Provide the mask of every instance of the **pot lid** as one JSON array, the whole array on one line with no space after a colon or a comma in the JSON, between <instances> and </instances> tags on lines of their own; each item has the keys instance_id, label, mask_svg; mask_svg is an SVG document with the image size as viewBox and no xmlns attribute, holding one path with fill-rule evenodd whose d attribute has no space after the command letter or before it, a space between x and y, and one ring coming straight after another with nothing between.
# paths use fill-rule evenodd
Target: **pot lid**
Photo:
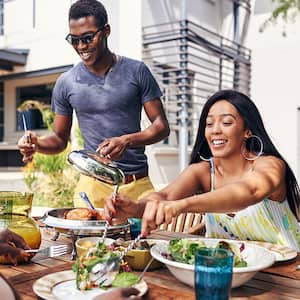
<instances>
[{"instance_id":1,"label":"pot lid","mask_svg":"<svg viewBox=\"0 0 300 300\"><path fill-rule=\"evenodd\" d=\"M123 172L115 165L111 161L104 157L101 157L98 153L94 153L84 150L77 150L75 151L71 151L68 156L68 162L72 165L81 173L106 183L114 185L118 185L125 182L125 176Z\"/></svg>"}]
</instances>

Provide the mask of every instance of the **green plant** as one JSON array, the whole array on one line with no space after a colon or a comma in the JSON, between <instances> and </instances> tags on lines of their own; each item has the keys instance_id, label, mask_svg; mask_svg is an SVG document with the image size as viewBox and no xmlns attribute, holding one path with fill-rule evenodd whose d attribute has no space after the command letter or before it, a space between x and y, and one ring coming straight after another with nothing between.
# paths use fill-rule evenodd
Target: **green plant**
<instances>
[{"instance_id":1,"label":"green plant","mask_svg":"<svg viewBox=\"0 0 300 300\"><path fill-rule=\"evenodd\" d=\"M286 33L285 24L289 22L295 22L300 13L300 0L273 0L271 1L277 5L271 14L271 15L268 19L264 21L259 30L262 32L270 25L276 25L277 21L280 19L284 21L283 29L282 32L283 36L286 36Z\"/></svg>"},{"instance_id":2,"label":"green plant","mask_svg":"<svg viewBox=\"0 0 300 300\"><path fill-rule=\"evenodd\" d=\"M58 207L68 207L73 206L73 195L75 187L79 179L79 173L70 166L67 162L67 156L70 150L70 143L66 149L66 150L58 154L52 155L48 155L36 153L32 162L28 163L23 169L24 176L24 180L30 192L34 192L34 196L33 205L39 206ZM42 114L43 120L49 131L51 131L53 126L54 114L51 110L49 105L44 104L34 100L28 100L23 102L18 109L21 112L28 109L34 108L39 110Z\"/></svg>"}]
</instances>

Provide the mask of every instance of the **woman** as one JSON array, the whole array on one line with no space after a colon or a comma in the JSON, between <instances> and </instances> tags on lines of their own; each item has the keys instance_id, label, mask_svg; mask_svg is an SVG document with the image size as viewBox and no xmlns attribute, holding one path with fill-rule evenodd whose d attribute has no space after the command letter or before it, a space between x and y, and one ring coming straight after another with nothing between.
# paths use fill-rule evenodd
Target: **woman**
<instances>
[{"instance_id":1,"label":"woman","mask_svg":"<svg viewBox=\"0 0 300 300\"><path fill-rule=\"evenodd\" d=\"M202 110L197 136L191 158L191 164L181 175L160 192L149 194L146 199L137 203L125 198L119 197L114 202L108 198L105 209L108 220L110 214L114 216L128 216L143 217L142 229L143 235L160 225L164 223L170 223L172 219L181 213L188 212L206 213L206 233L207 237L227 238L245 240L260 240L288 246L298 251L300 250L300 229L297 220L299 216L299 189L294 175L287 163L276 149L265 130L260 114L254 103L244 94L231 90L226 90L218 92L208 99Z\"/></svg>"}]
</instances>

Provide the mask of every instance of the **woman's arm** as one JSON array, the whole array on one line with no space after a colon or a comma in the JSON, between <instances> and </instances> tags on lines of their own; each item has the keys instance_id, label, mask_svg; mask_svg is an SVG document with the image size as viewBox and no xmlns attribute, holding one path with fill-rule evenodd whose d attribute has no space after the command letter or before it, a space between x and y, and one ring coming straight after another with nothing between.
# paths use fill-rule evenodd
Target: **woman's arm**
<instances>
[{"instance_id":1,"label":"woman's arm","mask_svg":"<svg viewBox=\"0 0 300 300\"><path fill-rule=\"evenodd\" d=\"M248 206L259 202L266 197L272 197L272 194L280 189L285 191L285 165L283 161L274 157L263 157L253 165L253 169L239 180L225 185L211 192L207 192L199 195L195 195L173 201L169 199L165 200L152 198L153 201L148 201L145 206L143 217L142 232L145 234L150 230L164 223L170 223L174 217L183 212L197 212L201 213L208 212L225 213L240 210ZM284 199L272 199L280 201Z\"/></svg>"},{"instance_id":2,"label":"woman's arm","mask_svg":"<svg viewBox=\"0 0 300 300\"><path fill-rule=\"evenodd\" d=\"M207 172L209 172L209 167L207 163L199 163L190 166L184 171L171 183L166 187L160 191L151 193L147 195L144 199L140 199L139 201L135 201L126 197L119 195L115 199L111 197L107 199L104 208L105 214L105 218L110 221L112 217L119 218L126 218L133 217L142 218L147 202L152 201L158 201L180 199L190 196L201 190L201 181L205 176L209 176Z\"/></svg>"}]
</instances>

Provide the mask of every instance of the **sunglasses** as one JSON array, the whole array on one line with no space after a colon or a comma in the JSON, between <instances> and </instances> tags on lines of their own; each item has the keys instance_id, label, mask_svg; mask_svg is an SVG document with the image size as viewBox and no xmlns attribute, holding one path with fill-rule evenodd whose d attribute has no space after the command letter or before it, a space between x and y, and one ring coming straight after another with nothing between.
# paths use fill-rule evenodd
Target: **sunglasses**
<instances>
[{"instance_id":1,"label":"sunglasses","mask_svg":"<svg viewBox=\"0 0 300 300\"><path fill-rule=\"evenodd\" d=\"M88 33L81 36L76 36L69 34L65 38L67 42L68 42L73 46L78 46L80 41L85 44L87 45L91 43L98 32L102 31L104 29L98 29L98 30L92 33Z\"/></svg>"}]
</instances>

